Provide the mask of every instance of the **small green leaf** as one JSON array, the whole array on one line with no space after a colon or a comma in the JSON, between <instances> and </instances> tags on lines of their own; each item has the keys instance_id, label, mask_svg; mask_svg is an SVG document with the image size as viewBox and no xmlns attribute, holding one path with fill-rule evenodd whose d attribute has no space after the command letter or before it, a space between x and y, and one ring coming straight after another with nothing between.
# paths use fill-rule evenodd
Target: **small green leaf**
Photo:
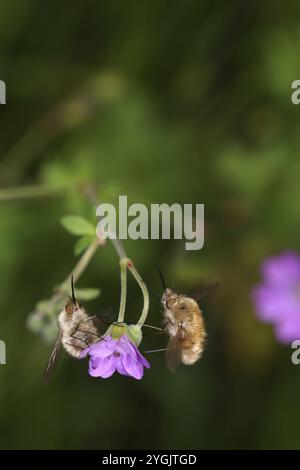
<instances>
[{"instance_id":1,"label":"small green leaf","mask_svg":"<svg viewBox=\"0 0 300 470\"><path fill-rule=\"evenodd\" d=\"M95 238L90 235L86 235L86 236L79 238L76 243L74 249L75 255L77 256L83 252L84 250L90 246L94 239Z\"/></svg>"},{"instance_id":2,"label":"small green leaf","mask_svg":"<svg viewBox=\"0 0 300 470\"><path fill-rule=\"evenodd\" d=\"M71 216L66 216L61 219L61 222L65 229L72 234L78 236L91 235L95 236L95 227L88 221L84 218L79 216L73 216L69 215Z\"/></svg>"},{"instance_id":3,"label":"small green leaf","mask_svg":"<svg viewBox=\"0 0 300 470\"><path fill-rule=\"evenodd\" d=\"M88 301L97 298L100 294L100 289L94 288L85 288L81 289L76 289L76 298L78 298L80 300Z\"/></svg>"}]
</instances>

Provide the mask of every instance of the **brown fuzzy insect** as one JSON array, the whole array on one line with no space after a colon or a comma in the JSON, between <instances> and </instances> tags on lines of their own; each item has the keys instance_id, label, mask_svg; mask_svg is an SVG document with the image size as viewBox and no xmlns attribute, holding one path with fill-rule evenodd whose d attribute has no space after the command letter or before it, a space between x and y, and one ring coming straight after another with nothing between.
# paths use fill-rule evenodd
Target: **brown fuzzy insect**
<instances>
[{"instance_id":1,"label":"brown fuzzy insect","mask_svg":"<svg viewBox=\"0 0 300 470\"><path fill-rule=\"evenodd\" d=\"M162 296L161 301L164 307L164 328L170 337L165 354L167 366L173 373L180 364L191 365L200 359L203 351L206 335L205 327L202 313L197 302L193 299L184 295L178 294L171 289L166 288Z\"/></svg>"},{"instance_id":2,"label":"brown fuzzy insect","mask_svg":"<svg viewBox=\"0 0 300 470\"><path fill-rule=\"evenodd\" d=\"M50 376L59 359L61 353L62 347L74 358L80 358L82 351L95 342L99 341L100 337L96 324L101 320L95 316L89 317L85 310L79 304L76 300L75 295L73 281L73 276L71 280L72 295L69 299L65 307L59 314L58 319L59 334L44 372L44 382L48 382Z\"/></svg>"},{"instance_id":3,"label":"brown fuzzy insect","mask_svg":"<svg viewBox=\"0 0 300 470\"><path fill-rule=\"evenodd\" d=\"M173 290L167 287L161 271L159 267L157 267L164 290L161 299L164 309L163 313L164 317L163 326L163 331L166 331L170 337L165 353L166 362L169 369L174 372L180 364L191 365L198 361L201 358L205 343L206 336L206 331L203 316L196 299L177 293ZM219 282L216 282L197 294L197 301L205 297L219 286Z\"/></svg>"}]
</instances>

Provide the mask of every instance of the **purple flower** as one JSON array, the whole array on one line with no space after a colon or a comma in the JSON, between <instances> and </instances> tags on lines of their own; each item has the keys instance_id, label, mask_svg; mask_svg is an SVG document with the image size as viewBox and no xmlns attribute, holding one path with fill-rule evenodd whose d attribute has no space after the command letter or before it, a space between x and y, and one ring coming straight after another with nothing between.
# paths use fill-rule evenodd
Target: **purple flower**
<instances>
[{"instance_id":1,"label":"purple flower","mask_svg":"<svg viewBox=\"0 0 300 470\"><path fill-rule=\"evenodd\" d=\"M140 379L143 377L144 367L150 368L148 361L144 358L135 345L126 335L122 335L117 339L113 339L109 334L97 342L93 344L82 353L81 357L90 356L89 365L89 374L94 377L108 378L116 371L123 375L134 377L136 379Z\"/></svg>"},{"instance_id":2,"label":"purple flower","mask_svg":"<svg viewBox=\"0 0 300 470\"><path fill-rule=\"evenodd\" d=\"M279 341L283 343L289 343L296 339L300 339L300 257L296 253L289 251L268 259L262 264L262 271L263 281L260 285L255 287L252 294L252 298L256 308L258 317L263 321L274 324L276 335Z\"/></svg>"}]
</instances>

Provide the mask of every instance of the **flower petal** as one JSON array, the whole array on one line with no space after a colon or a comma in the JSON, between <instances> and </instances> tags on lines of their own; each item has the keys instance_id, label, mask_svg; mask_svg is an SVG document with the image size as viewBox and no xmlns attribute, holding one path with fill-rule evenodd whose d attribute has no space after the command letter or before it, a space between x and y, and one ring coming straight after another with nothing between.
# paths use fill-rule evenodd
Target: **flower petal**
<instances>
[{"instance_id":1,"label":"flower petal","mask_svg":"<svg viewBox=\"0 0 300 470\"><path fill-rule=\"evenodd\" d=\"M114 351L120 354L121 355L130 353L130 344L131 344L129 339L126 335L122 335L116 342L114 349Z\"/></svg>"},{"instance_id":2,"label":"flower petal","mask_svg":"<svg viewBox=\"0 0 300 470\"><path fill-rule=\"evenodd\" d=\"M274 323L276 336L281 343L288 343L296 339L300 339L300 255L291 251L287 251L268 259L262 265L263 282L252 291L252 299L256 308L257 315L261 320Z\"/></svg>"},{"instance_id":3,"label":"flower petal","mask_svg":"<svg viewBox=\"0 0 300 470\"><path fill-rule=\"evenodd\" d=\"M89 368L89 372L91 376L96 377L108 378L117 370L122 375L131 376L139 380L143 377L144 366L148 368L151 366L148 362L142 355L127 335L123 335L118 339L113 339L108 335L101 340L93 344L82 353L84 358L88 353L90 355Z\"/></svg>"},{"instance_id":4,"label":"flower petal","mask_svg":"<svg viewBox=\"0 0 300 470\"><path fill-rule=\"evenodd\" d=\"M119 356L116 361L116 369L120 374L125 376L129 376L130 374L127 373L123 365L122 358L123 357Z\"/></svg>"},{"instance_id":5,"label":"flower petal","mask_svg":"<svg viewBox=\"0 0 300 470\"><path fill-rule=\"evenodd\" d=\"M138 349L135 344L131 343L132 348L134 348L136 356L136 360L137 360L143 364L146 368L150 368L150 364L146 358L142 355Z\"/></svg>"},{"instance_id":6,"label":"flower petal","mask_svg":"<svg viewBox=\"0 0 300 470\"><path fill-rule=\"evenodd\" d=\"M115 372L116 368L115 362L115 358L112 354L111 356L103 358L92 358L91 356L89 363L89 374L94 377L98 377L107 378L109 377Z\"/></svg>"},{"instance_id":7,"label":"flower petal","mask_svg":"<svg viewBox=\"0 0 300 470\"><path fill-rule=\"evenodd\" d=\"M143 377L143 364L134 360L133 358L130 354L126 354L128 355L122 356L122 363L126 372L131 376L139 380Z\"/></svg>"},{"instance_id":8,"label":"flower petal","mask_svg":"<svg viewBox=\"0 0 300 470\"><path fill-rule=\"evenodd\" d=\"M268 259L263 263L262 268L262 272L264 279L266 283L278 286L285 286L300 282L300 260L299 256L295 253L291 251L281 253L280 255Z\"/></svg>"},{"instance_id":9,"label":"flower petal","mask_svg":"<svg viewBox=\"0 0 300 470\"><path fill-rule=\"evenodd\" d=\"M292 342L297 339L300 339L300 323L298 319L296 320L298 321L286 321L282 323L277 324L275 327L275 332L277 337L280 342L288 344Z\"/></svg>"},{"instance_id":10,"label":"flower petal","mask_svg":"<svg viewBox=\"0 0 300 470\"><path fill-rule=\"evenodd\" d=\"M109 356L114 352L116 343L116 340L114 340L109 337L105 337L100 340L95 343L94 343L88 348L89 350L88 352L90 356L97 358L104 358Z\"/></svg>"},{"instance_id":11,"label":"flower petal","mask_svg":"<svg viewBox=\"0 0 300 470\"><path fill-rule=\"evenodd\" d=\"M296 296L294 292L285 288L283 289L277 289L263 285L255 288L252 293L252 299L255 305L258 316L264 321L271 322L284 319L284 317L289 316L291 312L300 317L300 299Z\"/></svg>"}]
</instances>

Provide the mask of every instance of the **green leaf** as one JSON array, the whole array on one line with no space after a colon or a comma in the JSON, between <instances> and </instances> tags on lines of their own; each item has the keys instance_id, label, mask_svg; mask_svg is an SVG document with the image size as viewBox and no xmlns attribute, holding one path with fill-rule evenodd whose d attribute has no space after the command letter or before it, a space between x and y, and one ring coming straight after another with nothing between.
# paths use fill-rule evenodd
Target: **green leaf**
<instances>
[{"instance_id":1,"label":"green leaf","mask_svg":"<svg viewBox=\"0 0 300 470\"><path fill-rule=\"evenodd\" d=\"M78 239L75 245L74 250L76 256L77 256L83 252L84 250L90 246L94 239L95 238L90 235L86 235Z\"/></svg>"},{"instance_id":2,"label":"green leaf","mask_svg":"<svg viewBox=\"0 0 300 470\"><path fill-rule=\"evenodd\" d=\"M89 301L87 300L92 300L96 298L100 295L101 292L100 289L94 288L89 288L77 289L76 287L76 298L78 298L80 300Z\"/></svg>"},{"instance_id":3,"label":"green leaf","mask_svg":"<svg viewBox=\"0 0 300 470\"><path fill-rule=\"evenodd\" d=\"M71 216L66 216L61 219L61 222L65 229L69 232L74 235L80 236L87 235L91 235L95 236L95 232L96 230L94 226L88 221L84 218L79 216L73 216L69 215Z\"/></svg>"}]
</instances>

